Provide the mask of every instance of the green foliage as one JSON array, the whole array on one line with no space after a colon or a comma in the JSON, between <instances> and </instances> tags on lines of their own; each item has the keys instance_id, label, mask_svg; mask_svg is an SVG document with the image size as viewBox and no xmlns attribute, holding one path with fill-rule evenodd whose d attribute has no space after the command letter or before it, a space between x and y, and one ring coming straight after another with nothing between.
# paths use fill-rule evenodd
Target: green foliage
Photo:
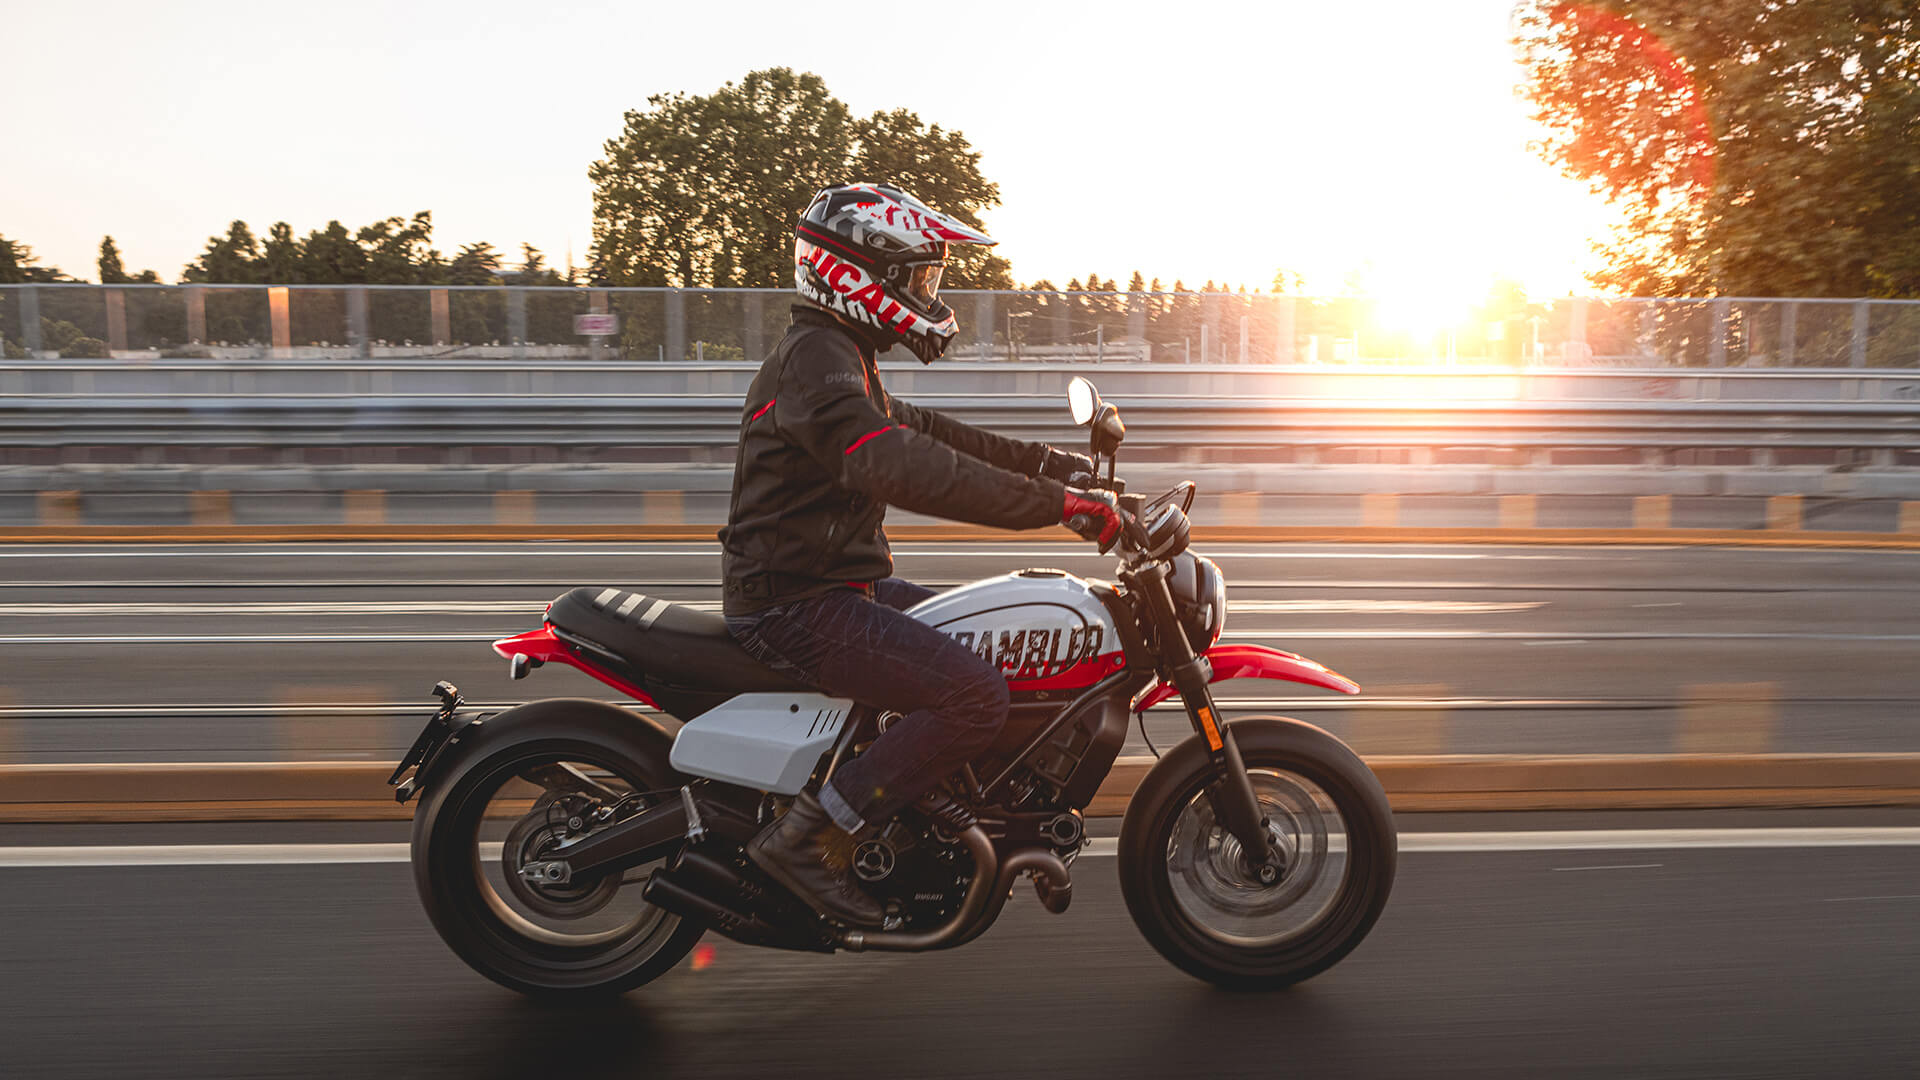
<instances>
[{"instance_id":1,"label":"green foliage","mask_svg":"<svg viewBox=\"0 0 1920 1080\"><path fill-rule=\"evenodd\" d=\"M120 284L128 283L131 279L125 271L121 256L111 235L103 236L100 247L98 261L99 282L103 285Z\"/></svg>"},{"instance_id":2,"label":"green foliage","mask_svg":"<svg viewBox=\"0 0 1920 1080\"><path fill-rule=\"evenodd\" d=\"M706 96L672 94L649 97L646 109L626 112L623 130L588 171L594 187L593 261L598 279L613 285L785 288L791 284L793 229L796 217L818 190L831 184L863 180L898 184L935 207L978 227L980 210L998 204L998 188L979 174L978 156L960 133L927 126L913 113L898 109L857 120L816 75L775 68L750 73ZM958 248L946 277L949 288L990 288L1010 285L1006 261L979 248Z\"/></svg>"},{"instance_id":3,"label":"green foliage","mask_svg":"<svg viewBox=\"0 0 1920 1080\"><path fill-rule=\"evenodd\" d=\"M62 351L85 336L84 330L72 322L54 318L42 317L40 322L41 330L41 348Z\"/></svg>"},{"instance_id":4,"label":"green foliage","mask_svg":"<svg viewBox=\"0 0 1920 1080\"><path fill-rule=\"evenodd\" d=\"M36 258L30 246L0 236L0 284L43 283L70 282L74 280L56 268L35 266Z\"/></svg>"},{"instance_id":5,"label":"green foliage","mask_svg":"<svg viewBox=\"0 0 1920 1080\"><path fill-rule=\"evenodd\" d=\"M1528 91L1547 134L1539 146L1545 156L1612 199L1625 215L1622 233L1599 247L1608 262L1594 283L1626 294L1786 296L1920 296L1920 20L1912 3L1869 0L1604 0L1577 4L1531 0L1515 26L1528 66Z\"/></svg>"},{"instance_id":6,"label":"green foliage","mask_svg":"<svg viewBox=\"0 0 1920 1080\"><path fill-rule=\"evenodd\" d=\"M97 338L83 336L77 338L60 350L61 358L106 358L111 354L107 343Z\"/></svg>"}]
</instances>

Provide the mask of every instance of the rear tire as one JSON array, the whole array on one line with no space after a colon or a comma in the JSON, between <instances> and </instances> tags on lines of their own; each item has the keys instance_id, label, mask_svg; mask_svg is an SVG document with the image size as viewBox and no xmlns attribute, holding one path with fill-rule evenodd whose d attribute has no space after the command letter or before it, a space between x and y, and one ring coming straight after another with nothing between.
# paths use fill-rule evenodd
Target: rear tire
<instances>
[{"instance_id":1,"label":"rear tire","mask_svg":"<svg viewBox=\"0 0 1920 1080\"><path fill-rule=\"evenodd\" d=\"M604 773L609 784L633 792L669 790L686 781L669 766L657 732L645 732L642 719L606 703L565 699L529 703L488 719L436 782L415 813L412 848L415 882L426 912L441 937L469 966L499 984L528 995L565 998L615 995L637 987L673 968L699 940L706 927L638 901L639 881L615 885L612 891L629 891L631 916L626 926L570 935L566 923L571 918L600 914L610 898L600 886L584 899L562 891L545 909L545 921L523 915L525 892L510 881L504 889L493 887L488 874L492 860L479 840L482 826L495 831L505 822L486 813L500 792L532 768L559 762L579 763ZM509 847L527 834L525 817L507 835Z\"/></svg>"},{"instance_id":2,"label":"rear tire","mask_svg":"<svg viewBox=\"0 0 1920 1080\"><path fill-rule=\"evenodd\" d=\"M1135 924L1158 953L1189 974L1231 990L1267 990L1288 986L1325 971L1351 952L1374 926L1390 894L1397 862L1397 838L1388 802L1379 781L1350 748L1321 729L1289 718L1265 717L1236 720L1231 727L1277 842L1291 851L1288 870L1278 881L1262 884L1237 857L1240 844L1214 823L1205 790L1215 777L1212 761L1197 734L1173 749L1149 773L1129 803L1119 842L1119 872L1124 899Z\"/></svg>"}]
</instances>

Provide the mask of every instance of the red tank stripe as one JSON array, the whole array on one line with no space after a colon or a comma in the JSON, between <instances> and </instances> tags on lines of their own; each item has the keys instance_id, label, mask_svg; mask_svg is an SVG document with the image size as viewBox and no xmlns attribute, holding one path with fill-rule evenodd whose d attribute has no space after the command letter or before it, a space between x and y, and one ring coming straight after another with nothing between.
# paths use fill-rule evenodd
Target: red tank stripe
<instances>
[{"instance_id":1,"label":"red tank stripe","mask_svg":"<svg viewBox=\"0 0 1920 1080\"><path fill-rule=\"evenodd\" d=\"M749 422L756 421L766 414L775 405L775 400L770 400L766 404L753 414Z\"/></svg>"},{"instance_id":2,"label":"red tank stripe","mask_svg":"<svg viewBox=\"0 0 1920 1080\"><path fill-rule=\"evenodd\" d=\"M864 435L847 448L845 454L850 455L863 444L878 436L903 425L890 425Z\"/></svg>"}]
</instances>

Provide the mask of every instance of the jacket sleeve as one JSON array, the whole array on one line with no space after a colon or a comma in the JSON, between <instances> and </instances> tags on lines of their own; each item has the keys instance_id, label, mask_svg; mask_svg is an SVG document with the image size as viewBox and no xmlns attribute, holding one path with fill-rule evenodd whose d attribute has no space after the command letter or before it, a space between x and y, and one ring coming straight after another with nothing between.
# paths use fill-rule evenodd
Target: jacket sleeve
<instances>
[{"instance_id":1,"label":"jacket sleeve","mask_svg":"<svg viewBox=\"0 0 1920 1080\"><path fill-rule=\"evenodd\" d=\"M960 452L1000 468L1031 476L1038 475L1046 459L1047 444L1026 442L1010 438L969 425L932 409L918 406L889 396L888 400L893 416L912 429L928 436Z\"/></svg>"},{"instance_id":2,"label":"jacket sleeve","mask_svg":"<svg viewBox=\"0 0 1920 1080\"><path fill-rule=\"evenodd\" d=\"M794 345L782 371L774 415L781 434L812 457L843 486L905 510L954 520L1006 528L1032 528L1059 523L1065 490L1058 481L1015 474L960 451L882 411L867 397L865 372L857 350L838 333L817 333Z\"/></svg>"}]
</instances>

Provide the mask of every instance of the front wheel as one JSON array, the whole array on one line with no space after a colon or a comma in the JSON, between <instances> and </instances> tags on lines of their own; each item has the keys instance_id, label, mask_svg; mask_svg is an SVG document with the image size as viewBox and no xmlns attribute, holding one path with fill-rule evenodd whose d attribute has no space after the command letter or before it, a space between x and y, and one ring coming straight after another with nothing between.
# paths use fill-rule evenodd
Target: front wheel
<instances>
[{"instance_id":1,"label":"front wheel","mask_svg":"<svg viewBox=\"0 0 1920 1080\"><path fill-rule=\"evenodd\" d=\"M1265 882L1243 856L1240 844L1216 818L1206 790L1216 779L1212 762L1198 735L1177 746L1151 770L1132 799L1125 816L1118 849L1121 889L1133 921L1158 952L1191 975L1230 989L1274 989L1301 981L1330 968L1360 943L1385 907L1395 873L1398 842L1385 793L1374 774L1346 745L1320 729L1292 719L1246 718L1231 725L1274 846L1285 864L1278 877Z\"/></svg>"}]
</instances>

